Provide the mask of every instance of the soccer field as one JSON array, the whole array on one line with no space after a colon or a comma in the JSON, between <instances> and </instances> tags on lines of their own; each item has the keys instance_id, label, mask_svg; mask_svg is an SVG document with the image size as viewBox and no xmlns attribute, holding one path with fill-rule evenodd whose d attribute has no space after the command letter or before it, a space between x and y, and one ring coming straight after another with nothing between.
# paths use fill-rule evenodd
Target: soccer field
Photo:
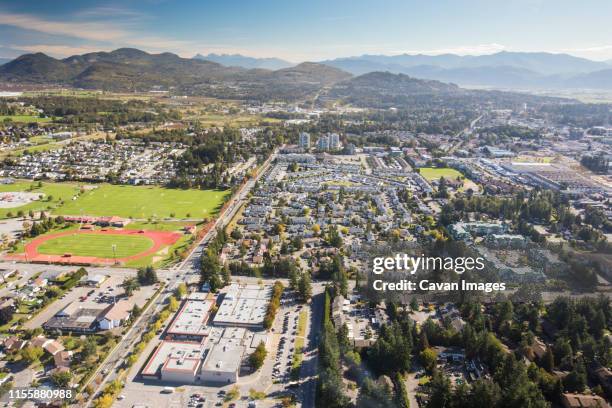
<instances>
[{"instance_id":1,"label":"soccer field","mask_svg":"<svg viewBox=\"0 0 612 408\"><path fill-rule=\"evenodd\" d=\"M85 192L76 200L67 202L53 213L57 215L117 216L126 218L147 219L151 217L160 218L176 218L201 219L215 215L222 204L226 195L230 194L229 190L224 191L216 190L188 190L170 189L153 186L122 186L103 184L96 185L94 189Z\"/></svg>"},{"instance_id":2,"label":"soccer field","mask_svg":"<svg viewBox=\"0 0 612 408\"><path fill-rule=\"evenodd\" d=\"M62 255L67 253L78 256L90 256L102 258L121 258L138 254L150 249L154 243L150 238L139 236L113 235L101 235L89 234L85 236L76 233L72 235L68 235L50 239L38 246L37 251L42 254L53 255ZM113 251L113 245L116 245L116 252Z\"/></svg>"},{"instance_id":3,"label":"soccer field","mask_svg":"<svg viewBox=\"0 0 612 408\"><path fill-rule=\"evenodd\" d=\"M6 218L9 213L14 217L20 210L27 214L29 210L37 211L55 207L59 205L60 200L67 202L80 191L77 184L73 183L63 183L41 182L41 187L38 187L38 181L17 181L11 184L0 184L0 194L11 192L30 192L40 194L43 199L30 202L27 204L10 208L0 208L0 218Z\"/></svg>"},{"instance_id":4,"label":"soccer field","mask_svg":"<svg viewBox=\"0 0 612 408\"><path fill-rule=\"evenodd\" d=\"M463 174L456 170L451 168L429 168L425 167L419 169L420 173L423 177L429 181L438 180L442 177L450 179L455 179L458 177L464 178Z\"/></svg>"}]
</instances>

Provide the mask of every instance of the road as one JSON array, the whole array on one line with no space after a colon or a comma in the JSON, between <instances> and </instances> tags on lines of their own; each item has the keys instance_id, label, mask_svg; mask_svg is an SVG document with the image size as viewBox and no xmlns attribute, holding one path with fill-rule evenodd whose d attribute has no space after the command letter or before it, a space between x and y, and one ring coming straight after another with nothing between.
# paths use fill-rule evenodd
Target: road
<instances>
[{"instance_id":1,"label":"road","mask_svg":"<svg viewBox=\"0 0 612 408\"><path fill-rule=\"evenodd\" d=\"M247 199L249 193L259 179L267 170L277 154L276 149L262 165L256 177L250 179L237 191L223 211L216 220L214 226L204 235L200 241L188 255L183 262L168 270L161 272L160 276L167 276L167 286L142 314L122 338L114 349L100 365L88 384L93 384L94 380L102 373L102 381L95 388L93 395L97 395L104 387L108 383L116 379L120 367L149 324L161 310L167 302L169 297L174 293L180 282L198 282L200 274L200 257L210 241L215 237L218 229L227 225ZM86 406L91 405L91 399Z\"/></svg>"},{"instance_id":2,"label":"road","mask_svg":"<svg viewBox=\"0 0 612 408\"><path fill-rule=\"evenodd\" d=\"M468 132L471 132L478 121L479 121L483 118L484 114L482 114L472 121L469 126L457 133L458 134L454 137L459 139L457 143L452 146L447 152L447 154L451 155L452 154L463 145L464 140L460 139L460 137Z\"/></svg>"},{"instance_id":3,"label":"road","mask_svg":"<svg viewBox=\"0 0 612 408\"><path fill-rule=\"evenodd\" d=\"M310 318L308 324L307 333L309 333L304 349L304 356L300 372L300 379L303 381L301 385L302 397L301 401L303 408L314 408L315 406L318 358L318 351L319 335L321 328L324 311L324 286L321 284L313 284L313 294L311 304Z\"/></svg>"}]
</instances>

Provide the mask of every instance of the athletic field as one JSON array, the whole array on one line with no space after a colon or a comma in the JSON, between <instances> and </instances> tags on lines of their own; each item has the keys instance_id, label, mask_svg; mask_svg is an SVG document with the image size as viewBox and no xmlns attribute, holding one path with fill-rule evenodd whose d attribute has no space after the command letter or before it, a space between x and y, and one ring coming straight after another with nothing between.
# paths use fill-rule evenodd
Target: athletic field
<instances>
[{"instance_id":1,"label":"athletic field","mask_svg":"<svg viewBox=\"0 0 612 408\"><path fill-rule=\"evenodd\" d=\"M75 195L79 193L79 186L75 183L65 183L41 182L42 186L38 187L38 181L17 181L11 184L0 184L0 193L19 192L32 192L42 196L37 200L24 205L11 208L0 208L0 218L7 218L7 214L15 217L20 210L27 214L31 210L35 211L51 209L60 205L60 201L70 202Z\"/></svg>"},{"instance_id":2,"label":"athletic field","mask_svg":"<svg viewBox=\"0 0 612 408\"><path fill-rule=\"evenodd\" d=\"M429 168L425 167L419 169L420 173L423 177L429 181L438 180L442 177L450 179L455 179L458 177L464 178L463 174L456 170L451 168Z\"/></svg>"},{"instance_id":3,"label":"athletic field","mask_svg":"<svg viewBox=\"0 0 612 408\"><path fill-rule=\"evenodd\" d=\"M128 264L134 266L143 266L151 263L152 256L166 252L167 248L177 243L184 235L179 232L113 229L91 230L83 230L72 229L63 231L49 233L37 237L25 244L24 253L7 254L3 259L34 262L49 263L78 264L105 264L110 265L115 263Z\"/></svg>"},{"instance_id":4,"label":"athletic field","mask_svg":"<svg viewBox=\"0 0 612 408\"><path fill-rule=\"evenodd\" d=\"M51 255L63 255L68 253L72 255L83 256L91 256L103 258L122 258L135 255L146 251L152 247L154 243L151 239L144 236L124 235L106 235L90 234L86 237L75 232L74 234L61 236L44 242L37 247L37 253ZM115 245L115 251L112 250Z\"/></svg>"},{"instance_id":5,"label":"athletic field","mask_svg":"<svg viewBox=\"0 0 612 408\"><path fill-rule=\"evenodd\" d=\"M170 189L154 186L124 186L101 184L90 190L85 191L77 200L67 202L55 211L54 215L64 215L115 216L138 219L159 218L194 219L199 220L216 215L226 195L230 194L230 190L188 190Z\"/></svg>"}]
</instances>

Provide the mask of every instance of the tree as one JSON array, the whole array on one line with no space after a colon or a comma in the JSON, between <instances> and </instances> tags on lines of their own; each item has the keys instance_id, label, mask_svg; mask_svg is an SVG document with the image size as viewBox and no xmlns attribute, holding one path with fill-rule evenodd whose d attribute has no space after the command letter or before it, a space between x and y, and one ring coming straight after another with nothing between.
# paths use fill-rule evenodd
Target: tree
<instances>
[{"instance_id":1,"label":"tree","mask_svg":"<svg viewBox=\"0 0 612 408\"><path fill-rule=\"evenodd\" d=\"M138 282L142 285L153 285L159 281L155 270L151 265L145 267L138 270L137 275Z\"/></svg>"},{"instance_id":2,"label":"tree","mask_svg":"<svg viewBox=\"0 0 612 408\"><path fill-rule=\"evenodd\" d=\"M85 340L82 349L80 353L80 359L81 361L85 361L92 356L96 355L97 349L97 344L95 340L95 339L90 337Z\"/></svg>"},{"instance_id":3,"label":"tree","mask_svg":"<svg viewBox=\"0 0 612 408\"><path fill-rule=\"evenodd\" d=\"M179 307L179 303L177 299L174 296L170 296L168 306L170 311L173 312L177 311Z\"/></svg>"},{"instance_id":4,"label":"tree","mask_svg":"<svg viewBox=\"0 0 612 408\"><path fill-rule=\"evenodd\" d=\"M413 297L410 302L410 309L415 312L419 310L419 305L417 300L416 297Z\"/></svg>"},{"instance_id":5,"label":"tree","mask_svg":"<svg viewBox=\"0 0 612 408\"><path fill-rule=\"evenodd\" d=\"M4 325L11 321L14 315L14 308L10 306L0 309L0 325Z\"/></svg>"},{"instance_id":6,"label":"tree","mask_svg":"<svg viewBox=\"0 0 612 408\"><path fill-rule=\"evenodd\" d=\"M427 348L422 351L419 355L421 362L424 367L428 372L432 372L434 370L436 363L437 359L437 355L436 351L432 348Z\"/></svg>"},{"instance_id":7,"label":"tree","mask_svg":"<svg viewBox=\"0 0 612 408\"><path fill-rule=\"evenodd\" d=\"M542 358L541 365L546 371L551 372L554 370L554 356L551 348L547 347L545 355Z\"/></svg>"},{"instance_id":8,"label":"tree","mask_svg":"<svg viewBox=\"0 0 612 408\"><path fill-rule=\"evenodd\" d=\"M114 400L113 396L108 394L103 394L103 395L94 401L94 408L109 408L113 406Z\"/></svg>"},{"instance_id":9,"label":"tree","mask_svg":"<svg viewBox=\"0 0 612 408\"><path fill-rule=\"evenodd\" d=\"M60 372L56 372L51 375L51 379L56 386L60 388L66 388L69 386L72 379L72 375L70 371L58 371Z\"/></svg>"},{"instance_id":10,"label":"tree","mask_svg":"<svg viewBox=\"0 0 612 408\"><path fill-rule=\"evenodd\" d=\"M569 392L583 392L586 387L587 382L587 378L586 371L584 364L580 358L574 368L563 380L564 389Z\"/></svg>"},{"instance_id":11,"label":"tree","mask_svg":"<svg viewBox=\"0 0 612 408\"><path fill-rule=\"evenodd\" d=\"M343 245L343 241L336 227L334 226L333 226L329 228L328 233L327 241L329 245L337 248L341 248Z\"/></svg>"},{"instance_id":12,"label":"tree","mask_svg":"<svg viewBox=\"0 0 612 408\"><path fill-rule=\"evenodd\" d=\"M180 282L176 290L176 294L177 298L181 299L187 295L188 289L187 291L187 286L185 282Z\"/></svg>"},{"instance_id":13,"label":"tree","mask_svg":"<svg viewBox=\"0 0 612 408\"><path fill-rule=\"evenodd\" d=\"M20 355L21 353L21 357L28 365L40 360L44 353L44 351L41 347L29 346L21 350Z\"/></svg>"},{"instance_id":14,"label":"tree","mask_svg":"<svg viewBox=\"0 0 612 408\"><path fill-rule=\"evenodd\" d=\"M298 285L298 292L300 297L303 302L308 302L312 295L312 291L311 278L309 272L303 272L299 280Z\"/></svg>"},{"instance_id":15,"label":"tree","mask_svg":"<svg viewBox=\"0 0 612 408\"><path fill-rule=\"evenodd\" d=\"M127 297L128 297L132 296L133 292L138 289L140 288L140 283L136 279L136 278L131 277L133 278L125 278L121 285L121 286L124 290Z\"/></svg>"},{"instance_id":16,"label":"tree","mask_svg":"<svg viewBox=\"0 0 612 408\"><path fill-rule=\"evenodd\" d=\"M265 347L265 344L262 340L258 345L253 353L249 357L249 362L252 367L257 371L263 364L267 355L267 351Z\"/></svg>"},{"instance_id":17,"label":"tree","mask_svg":"<svg viewBox=\"0 0 612 408\"><path fill-rule=\"evenodd\" d=\"M452 393L451 389L450 380L443 374L436 370L433 374L429 385L431 389L430 398L429 402L427 405L428 408L445 408L449 407L452 399Z\"/></svg>"},{"instance_id":18,"label":"tree","mask_svg":"<svg viewBox=\"0 0 612 408\"><path fill-rule=\"evenodd\" d=\"M289 286L292 290L296 290L297 291L299 286L298 286L300 278L300 275L297 269L298 268L292 268L289 272Z\"/></svg>"}]
</instances>

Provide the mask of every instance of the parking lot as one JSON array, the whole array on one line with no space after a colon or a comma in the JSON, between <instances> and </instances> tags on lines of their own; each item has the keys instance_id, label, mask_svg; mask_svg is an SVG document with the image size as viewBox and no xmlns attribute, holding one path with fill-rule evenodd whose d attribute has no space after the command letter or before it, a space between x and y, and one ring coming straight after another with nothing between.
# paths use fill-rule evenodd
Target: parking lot
<instances>
[{"instance_id":1,"label":"parking lot","mask_svg":"<svg viewBox=\"0 0 612 408\"><path fill-rule=\"evenodd\" d=\"M268 354L263 366L257 372L239 377L238 383L223 386L182 384L174 384L151 380L146 382L132 371L129 376L122 394L123 398L117 401L114 406L125 408L152 408L160 406L197 408L220 407L250 408L254 401L257 408L280 407L281 401L278 397L289 390L299 396L298 382L291 382L291 371L300 311L309 310L309 306L298 303L293 295L287 290L283 296L273 327L269 333ZM225 401L225 395L237 386L241 395L232 401ZM251 390L271 396L270 398L252 401L249 395ZM146 356L142 356L132 370L140 370L146 361ZM165 387L173 387L173 393L164 393ZM153 349L152 345L142 355L148 355Z\"/></svg>"}]
</instances>

